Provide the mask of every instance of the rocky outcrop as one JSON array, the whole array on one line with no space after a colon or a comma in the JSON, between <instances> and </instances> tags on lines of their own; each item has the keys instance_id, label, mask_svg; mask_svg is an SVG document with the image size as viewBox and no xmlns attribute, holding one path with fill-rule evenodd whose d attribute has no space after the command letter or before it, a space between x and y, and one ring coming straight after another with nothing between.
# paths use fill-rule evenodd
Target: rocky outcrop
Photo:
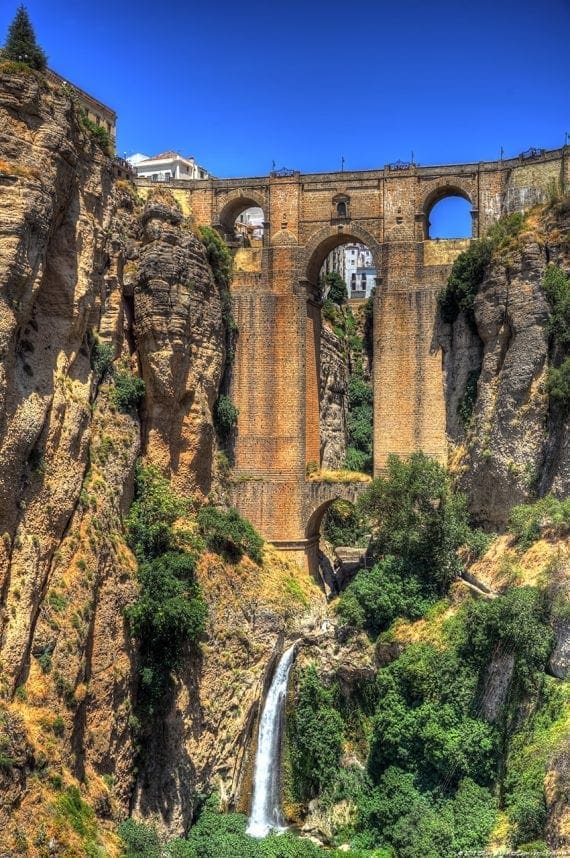
<instances>
[{"instance_id":1,"label":"rocky outcrop","mask_svg":"<svg viewBox=\"0 0 570 858\"><path fill-rule=\"evenodd\" d=\"M205 496L211 489L213 467L214 435L212 413L225 361L224 327L222 323L220 295L204 255L203 245L192 231L188 220L184 219L174 198L167 192L162 191L151 195L140 216L141 238L135 273L130 279L134 300L134 335L146 385L146 406L147 445L150 457L164 472L172 474L174 488L186 495L198 492Z\"/></svg>"},{"instance_id":2,"label":"rocky outcrop","mask_svg":"<svg viewBox=\"0 0 570 858\"><path fill-rule=\"evenodd\" d=\"M452 463L459 475L460 486L469 496L472 513L479 522L495 528L504 526L512 505L526 501L534 491L566 494L570 485L568 463L568 427L551 413L544 383L549 360L549 338L546 325L550 310L541 285L547 264L554 263L570 270L570 254L567 243L559 239L570 226L569 214L546 208L540 216L530 216L522 233L506 248L496 253L475 300L476 331L471 330L462 314L452 326L443 325L441 337L444 356L448 433L455 442L462 445ZM472 380L478 378L473 415L465 432L458 411L465 394L470 374Z\"/></svg>"},{"instance_id":3,"label":"rocky outcrop","mask_svg":"<svg viewBox=\"0 0 570 858\"><path fill-rule=\"evenodd\" d=\"M320 404L321 448L321 468L333 470L342 467L346 455L347 437L347 405L348 365L344 345L337 335L324 324L321 331L320 366Z\"/></svg>"},{"instance_id":4,"label":"rocky outcrop","mask_svg":"<svg viewBox=\"0 0 570 858\"><path fill-rule=\"evenodd\" d=\"M143 447L183 494L204 496L211 488L215 446L212 412L225 359L220 297L201 242L171 196L158 191L143 205L127 182L113 183L112 164L84 125L67 91L50 85L36 73L16 73L0 64L0 581L0 694L4 699L3 723L14 725L14 750L1 773L9 782L0 796L0 824L8 844L24 834L29 818L60 846L84 850L73 832L55 821L49 783L76 784L109 828L128 811L133 788L135 750L136 650L124 618L124 608L137 597L136 563L125 542L124 517L132 500L134 464ZM142 414L120 412L114 401L114 373L130 375L142 372L147 393ZM184 705L191 710L195 696L193 685Z\"/></svg>"}]
</instances>

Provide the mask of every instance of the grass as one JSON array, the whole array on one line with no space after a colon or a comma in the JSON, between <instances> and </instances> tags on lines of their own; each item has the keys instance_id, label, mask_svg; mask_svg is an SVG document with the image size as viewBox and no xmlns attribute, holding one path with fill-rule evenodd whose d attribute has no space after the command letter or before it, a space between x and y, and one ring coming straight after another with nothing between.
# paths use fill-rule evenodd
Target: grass
<instances>
[{"instance_id":1,"label":"grass","mask_svg":"<svg viewBox=\"0 0 570 858\"><path fill-rule=\"evenodd\" d=\"M307 475L307 479L312 482L337 483L368 483L372 481L372 476L361 472L346 470L324 470L322 469L313 471Z\"/></svg>"}]
</instances>

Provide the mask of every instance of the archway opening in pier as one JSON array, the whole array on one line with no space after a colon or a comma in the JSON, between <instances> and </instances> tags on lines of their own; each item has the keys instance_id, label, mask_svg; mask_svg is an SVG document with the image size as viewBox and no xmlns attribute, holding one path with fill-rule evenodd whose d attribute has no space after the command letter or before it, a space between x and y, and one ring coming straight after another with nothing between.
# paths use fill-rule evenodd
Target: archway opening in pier
<instances>
[{"instance_id":1,"label":"archway opening in pier","mask_svg":"<svg viewBox=\"0 0 570 858\"><path fill-rule=\"evenodd\" d=\"M258 200L249 197L239 196L227 203L221 211L219 219L220 230L228 244L234 248L262 248L263 240L265 229L265 214Z\"/></svg>"},{"instance_id":2,"label":"archway opening in pier","mask_svg":"<svg viewBox=\"0 0 570 858\"><path fill-rule=\"evenodd\" d=\"M380 263L379 250L372 237L356 231L344 232L333 228L309 245L306 265L307 297L306 409L307 431L306 465L308 470L337 471L343 469L371 474L373 467L373 388L372 379L373 347L373 307Z\"/></svg>"},{"instance_id":3,"label":"archway opening in pier","mask_svg":"<svg viewBox=\"0 0 570 858\"><path fill-rule=\"evenodd\" d=\"M473 234L473 228L472 205L467 195L455 189L436 194L428 203L426 207L426 239L470 239Z\"/></svg>"},{"instance_id":4,"label":"archway opening in pier","mask_svg":"<svg viewBox=\"0 0 570 858\"><path fill-rule=\"evenodd\" d=\"M313 512L307 525L307 538L315 541L315 561L313 565L318 571L318 578L328 596L338 595L350 582L358 569L365 565L366 549L370 538L363 518L357 504L343 498L339 497L325 502Z\"/></svg>"}]
</instances>

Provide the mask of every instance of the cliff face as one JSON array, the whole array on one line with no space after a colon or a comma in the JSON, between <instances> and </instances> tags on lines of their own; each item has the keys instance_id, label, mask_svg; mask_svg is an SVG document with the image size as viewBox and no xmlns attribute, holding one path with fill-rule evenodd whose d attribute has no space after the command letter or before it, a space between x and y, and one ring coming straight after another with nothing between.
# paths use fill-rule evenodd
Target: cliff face
<instances>
[{"instance_id":1,"label":"cliff face","mask_svg":"<svg viewBox=\"0 0 570 858\"><path fill-rule=\"evenodd\" d=\"M323 325L321 331L320 364L320 400L321 452L321 468L333 470L342 467L346 455L347 435L347 402L348 370L347 359L343 342L339 338L329 327Z\"/></svg>"},{"instance_id":2,"label":"cliff face","mask_svg":"<svg viewBox=\"0 0 570 858\"><path fill-rule=\"evenodd\" d=\"M462 313L453 325L443 325L441 338L444 354L448 433L458 446L452 461L460 476L460 486L468 494L473 513L478 520L493 527L504 527L511 507L528 499L532 492L566 494L570 485L568 423L552 414L544 384L549 361L548 304L541 285L547 265L552 262L565 270L570 270L570 251L566 237L570 223L568 212L558 213L552 208L528 216L522 232L506 249L496 253L475 299L474 309L476 330L472 330ZM470 383L472 394L476 399L472 417L465 430L459 412Z\"/></svg>"},{"instance_id":3,"label":"cliff face","mask_svg":"<svg viewBox=\"0 0 570 858\"><path fill-rule=\"evenodd\" d=\"M0 68L0 354L0 601L0 691L4 700L1 714L13 766L1 770L0 828L12 837L25 837L26 820L33 805L35 828L44 820L48 834L57 827L57 790L50 796L50 784L82 784L82 791L101 818L126 815L132 791L135 754L131 712L134 703L136 656L124 619L124 608L136 598L136 563L125 543L122 519L132 499L134 462L144 442L149 455L187 494L206 494L211 487L214 438L212 411L225 358L220 298L201 243L169 195L154 194L144 208L126 183L113 184L111 163L86 130L67 92L50 87L38 76ZM142 431L136 413L122 413L114 396L113 368L123 376L141 372L147 386ZM68 830L58 835L79 853L87 845Z\"/></svg>"}]
</instances>

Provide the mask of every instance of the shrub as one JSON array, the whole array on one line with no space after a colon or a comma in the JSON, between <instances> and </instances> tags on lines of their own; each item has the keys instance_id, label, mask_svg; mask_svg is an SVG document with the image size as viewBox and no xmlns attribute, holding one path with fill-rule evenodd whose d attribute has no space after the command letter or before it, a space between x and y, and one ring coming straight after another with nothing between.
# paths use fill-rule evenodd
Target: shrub
<instances>
[{"instance_id":1,"label":"shrub","mask_svg":"<svg viewBox=\"0 0 570 858\"><path fill-rule=\"evenodd\" d=\"M199 510L197 518L199 527L209 549L225 557L233 562L238 561L245 554L259 565L262 561L262 555L263 539L249 522L241 517L235 508L227 510L222 510L212 505L205 505Z\"/></svg>"},{"instance_id":2,"label":"shrub","mask_svg":"<svg viewBox=\"0 0 570 858\"><path fill-rule=\"evenodd\" d=\"M434 601L424 594L421 582L408 571L403 562L393 557L384 557L372 569L360 570L356 577L341 596L338 606L338 612L345 621L356 627L366 629L373 637L388 627L395 618L400 617L416 619L422 616Z\"/></svg>"},{"instance_id":3,"label":"shrub","mask_svg":"<svg viewBox=\"0 0 570 858\"><path fill-rule=\"evenodd\" d=\"M544 290L551 309L551 313L548 323L548 329L555 342L563 346L570 346L570 275L566 274L561 268L555 265L551 265L546 270L542 284Z\"/></svg>"},{"instance_id":4,"label":"shrub","mask_svg":"<svg viewBox=\"0 0 570 858\"><path fill-rule=\"evenodd\" d=\"M115 374L114 381L114 387L111 393L111 399L113 403L118 410L124 413L131 414L136 413L145 395L145 384L143 379L134 375L127 371L120 371Z\"/></svg>"},{"instance_id":5,"label":"shrub","mask_svg":"<svg viewBox=\"0 0 570 858\"><path fill-rule=\"evenodd\" d=\"M493 655L499 653L512 653L515 658L514 682L523 690L531 688L538 672L546 665L553 643L553 636L548 624L548 604L544 593L534 587L516 587L507 591L502 597L489 601L477 600L467 602L462 614L464 638L458 649L459 653L481 672L485 670Z\"/></svg>"},{"instance_id":6,"label":"shrub","mask_svg":"<svg viewBox=\"0 0 570 858\"><path fill-rule=\"evenodd\" d=\"M104 343L96 337L93 342L90 355L91 367L98 379L103 379L107 373L111 370L114 354L114 350L112 344L108 343Z\"/></svg>"},{"instance_id":7,"label":"shrub","mask_svg":"<svg viewBox=\"0 0 570 858\"><path fill-rule=\"evenodd\" d=\"M421 452L415 452L405 461L393 455L388 458L388 474L373 481L358 503L359 509L372 520L374 529L370 552L373 559L388 554L401 559L417 577L421 578L434 593L442 593L462 569L456 550L470 539L465 496L453 492L449 475L444 467Z\"/></svg>"},{"instance_id":8,"label":"shrub","mask_svg":"<svg viewBox=\"0 0 570 858\"><path fill-rule=\"evenodd\" d=\"M362 521L356 511L354 505L346 501L340 500L334 502L327 511L323 523L322 531L325 537L334 547L341 546L364 546L366 542L366 531Z\"/></svg>"},{"instance_id":9,"label":"shrub","mask_svg":"<svg viewBox=\"0 0 570 858\"><path fill-rule=\"evenodd\" d=\"M363 473L371 473L372 467L372 458L370 454L357 449L352 446L348 446L346 453L344 465L347 470Z\"/></svg>"},{"instance_id":10,"label":"shrub","mask_svg":"<svg viewBox=\"0 0 570 858\"><path fill-rule=\"evenodd\" d=\"M534 503L518 505L512 508L509 521L509 529L514 535L521 548L526 549L540 538L543 529L558 537L566 535L570 530L570 499L561 500L551 495L548 495Z\"/></svg>"},{"instance_id":11,"label":"shrub","mask_svg":"<svg viewBox=\"0 0 570 858\"><path fill-rule=\"evenodd\" d=\"M135 499L130 508L126 523L129 544L140 561L151 559L176 548L177 542L172 527L173 523L187 511L187 504L174 494L167 479L163 477L155 466L144 466L138 465L135 474Z\"/></svg>"},{"instance_id":12,"label":"shrub","mask_svg":"<svg viewBox=\"0 0 570 858\"><path fill-rule=\"evenodd\" d=\"M229 396L220 393L214 408L214 422L219 436L223 439L227 438L233 428L237 425L239 412Z\"/></svg>"},{"instance_id":13,"label":"shrub","mask_svg":"<svg viewBox=\"0 0 570 858\"><path fill-rule=\"evenodd\" d=\"M343 278L336 272L331 272L325 276L325 282L328 287L327 297L332 303L340 306L346 303L348 299L346 284Z\"/></svg>"},{"instance_id":14,"label":"shrub","mask_svg":"<svg viewBox=\"0 0 570 858\"><path fill-rule=\"evenodd\" d=\"M373 397L372 387L370 383L365 381L361 375L357 374L352 374L349 379L348 386L348 403L350 408L368 405L372 405Z\"/></svg>"},{"instance_id":15,"label":"shrub","mask_svg":"<svg viewBox=\"0 0 570 858\"><path fill-rule=\"evenodd\" d=\"M565 415L570 408L570 357L567 357L559 367L550 367L547 372L546 383L546 390L550 397L551 401L559 405Z\"/></svg>"},{"instance_id":16,"label":"shrub","mask_svg":"<svg viewBox=\"0 0 570 858\"><path fill-rule=\"evenodd\" d=\"M314 665L310 665L301 675L295 705L290 714L287 725L287 733L292 770L293 790L297 798L301 800L310 799L318 794L335 778L339 764L342 749L343 733L343 720L333 704L333 692L322 685L317 675Z\"/></svg>"},{"instance_id":17,"label":"shrub","mask_svg":"<svg viewBox=\"0 0 570 858\"><path fill-rule=\"evenodd\" d=\"M123 858L161 858L161 844L157 833L154 827L143 823L139 823L132 819L128 819L119 825L118 832L119 836L123 842L125 847Z\"/></svg>"},{"instance_id":18,"label":"shrub","mask_svg":"<svg viewBox=\"0 0 570 858\"><path fill-rule=\"evenodd\" d=\"M477 396L478 381L480 374L480 368L469 372L462 397L458 400L457 412L465 429L470 422L475 405Z\"/></svg>"},{"instance_id":19,"label":"shrub","mask_svg":"<svg viewBox=\"0 0 570 858\"><path fill-rule=\"evenodd\" d=\"M464 312L470 325L475 328L474 305L474 300L484 276L486 268L490 261L492 252L492 243L487 239L482 239L472 243L468 250L460 254L455 261L446 286L438 296L438 304L443 322L454 323L460 312Z\"/></svg>"}]
</instances>

